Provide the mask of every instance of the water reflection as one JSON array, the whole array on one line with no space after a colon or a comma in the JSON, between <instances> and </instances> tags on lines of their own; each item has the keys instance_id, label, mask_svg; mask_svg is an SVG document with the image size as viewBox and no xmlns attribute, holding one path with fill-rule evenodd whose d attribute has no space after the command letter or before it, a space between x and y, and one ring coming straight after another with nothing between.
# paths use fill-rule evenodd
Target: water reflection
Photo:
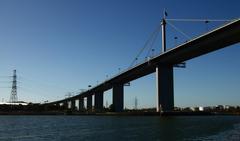
<instances>
[{"instance_id":1,"label":"water reflection","mask_svg":"<svg viewBox=\"0 0 240 141\"><path fill-rule=\"evenodd\" d=\"M158 140L163 141L188 140L223 140L221 141L230 140L234 141L236 140L240 140L240 116L205 116L199 117L195 116L177 117L149 117L131 116L127 117L107 116L0 116L1 123L0 124L0 140L35 141L52 140L56 141L61 140L75 141L76 140L123 140Z\"/></svg>"}]
</instances>

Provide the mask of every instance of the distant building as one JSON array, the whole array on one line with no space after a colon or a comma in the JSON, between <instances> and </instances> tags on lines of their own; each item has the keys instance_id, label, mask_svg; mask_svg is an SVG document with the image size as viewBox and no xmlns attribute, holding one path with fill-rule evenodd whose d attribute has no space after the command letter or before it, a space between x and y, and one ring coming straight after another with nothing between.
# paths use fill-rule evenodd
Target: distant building
<instances>
[{"instance_id":1,"label":"distant building","mask_svg":"<svg viewBox=\"0 0 240 141\"><path fill-rule=\"evenodd\" d=\"M182 111L189 112L193 111L193 108L191 107L186 107L182 109Z\"/></svg>"},{"instance_id":2,"label":"distant building","mask_svg":"<svg viewBox=\"0 0 240 141\"><path fill-rule=\"evenodd\" d=\"M204 111L204 108L200 106L201 107L195 107L194 106L193 111Z\"/></svg>"},{"instance_id":3,"label":"distant building","mask_svg":"<svg viewBox=\"0 0 240 141\"><path fill-rule=\"evenodd\" d=\"M234 107L235 106L225 105L224 108L226 111L233 110L238 109Z\"/></svg>"},{"instance_id":4,"label":"distant building","mask_svg":"<svg viewBox=\"0 0 240 141\"><path fill-rule=\"evenodd\" d=\"M213 110L214 109L216 108L209 106L207 107L202 108L205 109L203 110L208 112Z\"/></svg>"},{"instance_id":5,"label":"distant building","mask_svg":"<svg viewBox=\"0 0 240 141\"><path fill-rule=\"evenodd\" d=\"M7 102L0 102L0 105L25 105L23 106L28 105L28 103L23 101L18 101L13 103Z\"/></svg>"},{"instance_id":6,"label":"distant building","mask_svg":"<svg viewBox=\"0 0 240 141\"><path fill-rule=\"evenodd\" d=\"M183 109L179 107L174 107L174 111L182 111Z\"/></svg>"},{"instance_id":7,"label":"distant building","mask_svg":"<svg viewBox=\"0 0 240 141\"><path fill-rule=\"evenodd\" d=\"M195 107L190 107L191 112L192 111L195 111Z\"/></svg>"},{"instance_id":8,"label":"distant building","mask_svg":"<svg viewBox=\"0 0 240 141\"><path fill-rule=\"evenodd\" d=\"M218 110L224 110L224 106L222 105L218 105L216 106L216 110L220 111Z\"/></svg>"},{"instance_id":9,"label":"distant building","mask_svg":"<svg viewBox=\"0 0 240 141\"><path fill-rule=\"evenodd\" d=\"M200 111L204 111L204 107L201 107L200 105L199 110Z\"/></svg>"}]
</instances>

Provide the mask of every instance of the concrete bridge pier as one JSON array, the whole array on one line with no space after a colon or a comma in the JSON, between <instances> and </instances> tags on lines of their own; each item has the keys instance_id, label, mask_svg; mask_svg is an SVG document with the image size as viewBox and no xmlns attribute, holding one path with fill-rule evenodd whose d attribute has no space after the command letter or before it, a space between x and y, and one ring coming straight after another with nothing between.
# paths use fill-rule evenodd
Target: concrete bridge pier
<instances>
[{"instance_id":1,"label":"concrete bridge pier","mask_svg":"<svg viewBox=\"0 0 240 141\"><path fill-rule=\"evenodd\" d=\"M90 110L91 112L92 108L92 95L88 95L90 96L87 96L87 110Z\"/></svg>"},{"instance_id":2,"label":"concrete bridge pier","mask_svg":"<svg viewBox=\"0 0 240 141\"><path fill-rule=\"evenodd\" d=\"M64 109L68 109L68 102L67 101L63 101L63 105Z\"/></svg>"},{"instance_id":3,"label":"concrete bridge pier","mask_svg":"<svg viewBox=\"0 0 240 141\"><path fill-rule=\"evenodd\" d=\"M83 111L84 109L84 98L82 97L80 98L79 99L79 111Z\"/></svg>"},{"instance_id":4,"label":"concrete bridge pier","mask_svg":"<svg viewBox=\"0 0 240 141\"><path fill-rule=\"evenodd\" d=\"M71 99L71 110L75 110L76 108L75 103L76 103L74 98L72 101Z\"/></svg>"},{"instance_id":5,"label":"concrete bridge pier","mask_svg":"<svg viewBox=\"0 0 240 141\"><path fill-rule=\"evenodd\" d=\"M113 108L114 112L121 112L123 111L124 101L124 85L122 84L117 84L113 86L113 98L112 96L113 100Z\"/></svg>"},{"instance_id":6,"label":"concrete bridge pier","mask_svg":"<svg viewBox=\"0 0 240 141\"><path fill-rule=\"evenodd\" d=\"M57 103L56 105L59 110L61 106L61 103Z\"/></svg>"},{"instance_id":7,"label":"concrete bridge pier","mask_svg":"<svg viewBox=\"0 0 240 141\"><path fill-rule=\"evenodd\" d=\"M168 111L172 111L174 108L174 90L173 71L173 67L172 65L162 66L163 65L156 67L156 79L157 97L157 105L156 109L158 113L159 112L164 111L164 112Z\"/></svg>"},{"instance_id":8,"label":"concrete bridge pier","mask_svg":"<svg viewBox=\"0 0 240 141\"><path fill-rule=\"evenodd\" d=\"M95 106L94 105L95 111L99 112L103 110L103 91L99 92L96 92L95 95L94 104Z\"/></svg>"}]
</instances>

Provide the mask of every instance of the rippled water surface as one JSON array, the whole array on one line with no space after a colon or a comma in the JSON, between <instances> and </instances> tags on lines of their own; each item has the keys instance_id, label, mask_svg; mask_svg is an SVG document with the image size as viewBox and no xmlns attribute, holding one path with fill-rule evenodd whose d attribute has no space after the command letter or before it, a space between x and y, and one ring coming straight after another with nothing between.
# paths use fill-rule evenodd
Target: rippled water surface
<instances>
[{"instance_id":1,"label":"rippled water surface","mask_svg":"<svg viewBox=\"0 0 240 141\"><path fill-rule=\"evenodd\" d=\"M212 141L240 141L240 116L194 116L172 117L152 117L124 116L120 117L114 116L0 116L0 140L27 141L46 141L44 140L55 141L61 140L65 141L92 140L102 141L109 140L113 141L118 140L139 140L148 141L152 140L167 141L175 140L194 141L199 141L203 140Z\"/></svg>"}]
</instances>

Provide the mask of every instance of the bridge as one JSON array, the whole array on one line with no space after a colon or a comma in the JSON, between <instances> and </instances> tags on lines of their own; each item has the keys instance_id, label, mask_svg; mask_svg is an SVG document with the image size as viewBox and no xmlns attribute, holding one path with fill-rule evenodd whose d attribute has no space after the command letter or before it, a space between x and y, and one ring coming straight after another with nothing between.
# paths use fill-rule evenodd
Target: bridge
<instances>
[{"instance_id":1,"label":"bridge","mask_svg":"<svg viewBox=\"0 0 240 141\"><path fill-rule=\"evenodd\" d=\"M113 108L115 112L122 112L124 105L124 85L127 83L152 73L156 73L157 104L157 112L163 111L165 112L174 110L174 83L173 69L174 65L178 64L196 57L227 47L240 42L240 19L235 20L227 24L207 33L195 38L188 41L176 47L169 50L166 50L165 26L166 22L164 18L161 23L162 27L162 52L161 54L133 67L117 75L86 91L82 92L75 96L60 100L48 103L45 105L62 105L66 107L70 101L71 103L71 108L76 108L76 99L79 103L79 110L84 109L84 98L87 98L87 109L93 109L92 96L95 95L94 102L94 107L95 111L103 111L103 96L105 91L112 89L112 100Z\"/></svg>"}]
</instances>

